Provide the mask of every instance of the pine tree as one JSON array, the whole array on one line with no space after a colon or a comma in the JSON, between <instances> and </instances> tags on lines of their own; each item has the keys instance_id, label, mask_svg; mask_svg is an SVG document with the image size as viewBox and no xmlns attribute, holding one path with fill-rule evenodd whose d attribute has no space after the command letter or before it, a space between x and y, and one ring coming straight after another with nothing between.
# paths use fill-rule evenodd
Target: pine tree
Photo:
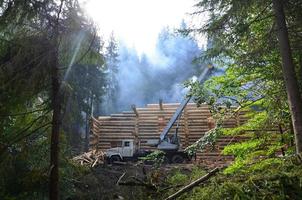
<instances>
[{"instance_id":1,"label":"pine tree","mask_svg":"<svg viewBox=\"0 0 302 200\"><path fill-rule=\"evenodd\" d=\"M119 89L118 80L119 62L118 58L119 56L117 43L113 34L114 33L112 33L108 42L108 45L106 46L105 57L106 80L107 84L106 85L106 94L104 97L103 107L106 114L110 114L116 112Z\"/></svg>"},{"instance_id":2,"label":"pine tree","mask_svg":"<svg viewBox=\"0 0 302 200\"><path fill-rule=\"evenodd\" d=\"M282 67L285 84L287 92L287 96L290 108L293 127L295 136L296 148L296 152L301 155L302 151L302 100L297 79L297 75L295 71L295 66L293 61L292 52L290 45L288 33L284 11L283 6L283 2L280 0L273 0L273 4L275 16L275 20L277 25L277 35L280 46L280 50L282 59Z\"/></svg>"}]
</instances>

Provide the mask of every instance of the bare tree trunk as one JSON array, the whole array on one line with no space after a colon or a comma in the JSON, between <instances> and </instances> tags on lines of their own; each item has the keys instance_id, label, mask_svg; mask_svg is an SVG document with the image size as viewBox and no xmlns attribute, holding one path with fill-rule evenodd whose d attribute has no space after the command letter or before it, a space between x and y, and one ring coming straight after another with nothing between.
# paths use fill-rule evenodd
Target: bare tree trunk
<instances>
[{"instance_id":1,"label":"bare tree trunk","mask_svg":"<svg viewBox=\"0 0 302 200\"><path fill-rule=\"evenodd\" d=\"M57 50L54 56L56 56L52 59L55 59L53 68L52 73L52 98L53 114L52 123L51 144L51 150L50 148L51 154L50 162L51 166L50 176L49 195L49 199L52 200L57 200L59 195L58 186L59 177L58 168L58 162L59 146L59 142L60 120L61 114L60 93L60 89L59 76L58 63Z\"/></svg>"},{"instance_id":2,"label":"bare tree trunk","mask_svg":"<svg viewBox=\"0 0 302 200\"><path fill-rule=\"evenodd\" d=\"M89 122L90 113L91 109L90 104L90 90L88 88L89 88L88 84L89 80L88 75L89 77L88 72L88 66L85 66L86 70L85 77L85 84L87 88L86 94L87 105L88 103L89 105L89 106L86 111L85 116L85 124L86 126L85 131L84 148L84 152L87 152L88 150L88 143L89 129L90 129L89 126L90 125Z\"/></svg>"},{"instance_id":3,"label":"bare tree trunk","mask_svg":"<svg viewBox=\"0 0 302 200\"><path fill-rule=\"evenodd\" d=\"M282 67L285 84L287 92L288 101L289 103L294 132L295 136L296 149L296 153L299 154L302 152L302 104L301 97L299 92L299 88L294 65L291 52L289 40L287 27L285 19L284 8L283 10L282 0L273 0L273 4L275 15L276 22L277 26L277 36L279 41L280 49L282 60Z\"/></svg>"},{"instance_id":4,"label":"bare tree trunk","mask_svg":"<svg viewBox=\"0 0 302 200\"><path fill-rule=\"evenodd\" d=\"M90 104L89 115L87 119L86 123L88 127L86 131L85 140L85 150L86 152L89 151L89 139L91 128L90 124L90 120L93 115L93 96L91 90L90 92Z\"/></svg>"},{"instance_id":5,"label":"bare tree trunk","mask_svg":"<svg viewBox=\"0 0 302 200\"><path fill-rule=\"evenodd\" d=\"M50 160L50 172L49 195L49 200L58 200L59 198L59 140L59 135L61 120L61 111L60 90L59 59L58 50L59 42L58 44L59 30L59 20L62 9L63 4L63 0L61 0L60 4L54 29L54 33L52 41L52 48L54 51L52 55L52 75L51 73L52 81L52 106L53 110L52 127L51 137Z\"/></svg>"}]
</instances>

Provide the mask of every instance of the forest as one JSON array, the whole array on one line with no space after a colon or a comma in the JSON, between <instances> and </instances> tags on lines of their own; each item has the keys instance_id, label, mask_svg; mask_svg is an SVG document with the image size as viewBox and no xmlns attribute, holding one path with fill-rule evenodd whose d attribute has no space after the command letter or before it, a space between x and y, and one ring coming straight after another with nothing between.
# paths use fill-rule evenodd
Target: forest
<instances>
[{"instance_id":1,"label":"forest","mask_svg":"<svg viewBox=\"0 0 302 200\"><path fill-rule=\"evenodd\" d=\"M47 199L51 200L146 199L212 200L229 199L302 199L302 0L196 0L190 17L204 22L192 25L184 21L176 28L167 26L161 30L157 37L154 55L142 54L119 41L113 31L109 38L104 38L98 30L103 29L88 15L81 0L0 0L0 200L26 200ZM203 120L208 126L205 132L194 130L202 136L191 143L181 140L187 144L182 153L193 159L185 163L178 157L167 158L171 151L155 150L133 161L127 161L122 157L110 157L109 152L93 148L92 139L95 135L93 123L97 120L105 124L105 119L120 118L119 122L107 122L115 131L125 119L138 124L143 111L150 109L149 113L172 111L171 102L181 106L182 99L187 99L188 107L178 113L174 121L172 116L177 108L173 107L173 113L152 118L157 120L160 127L156 133L160 141L168 141L166 135L160 134L176 128L176 138L178 126L186 126L186 130L193 130L189 122L198 123ZM219 150L219 156L231 157L231 163L203 165L192 158L204 153L209 156L222 138L241 138L237 143L229 142ZM208 110L209 119L190 118L190 113L197 113L194 109ZM246 120L234 126L225 126L226 122L240 115ZM197 39L201 36L206 36L206 45L200 46ZM133 134L140 131L140 126L135 124ZM134 146L142 145L134 135ZM122 138L120 142L128 145L127 138ZM169 120L174 122L167 130ZM111 148L120 144L111 142ZM143 124L147 131L152 128ZM112 134L113 139L119 137Z\"/></svg>"}]
</instances>

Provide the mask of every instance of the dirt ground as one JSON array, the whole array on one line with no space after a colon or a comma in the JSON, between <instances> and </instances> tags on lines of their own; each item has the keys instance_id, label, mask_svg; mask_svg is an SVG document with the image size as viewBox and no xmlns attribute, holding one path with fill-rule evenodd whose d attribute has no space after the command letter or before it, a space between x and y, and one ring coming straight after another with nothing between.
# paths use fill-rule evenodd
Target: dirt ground
<instances>
[{"instance_id":1,"label":"dirt ground","mask_svg":"<svg viewBox=\"0 0 302 200\"><path fill-rule=\"evenodd\" d=\"M106 165L101 165L91 169L91 172L84 176L78 185L77 184L78 191L74 200L90 199L97 200L132 199L138 200L143 199L145 200L150 199L158 199L159 192L159 188L168 188L169 186L164 181L170 172L174 169L180 169L184 173L189 173L192 168L193 164L174 164L164 165L158 168L155 168L151 165L147 165L136 163L118 163L120 164Z\"/></svg>"}]
</instances>

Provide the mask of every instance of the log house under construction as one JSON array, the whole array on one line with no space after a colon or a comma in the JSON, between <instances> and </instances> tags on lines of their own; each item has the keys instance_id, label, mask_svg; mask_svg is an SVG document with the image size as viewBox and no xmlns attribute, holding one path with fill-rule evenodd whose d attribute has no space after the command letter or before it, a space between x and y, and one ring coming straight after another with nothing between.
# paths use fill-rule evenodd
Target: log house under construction
<instances>
[{"instance_id":1,"label":"log house under construction","mask_svg":"<svg viewBox=\"0 0 302 200\"><path fill-rule=\"evenodd\" d=\"M105 151L110 148L120 146L123 139L133 139L137 146L143 149L155 149L155 147L151 147L147 144L147 140L154 140L159 139L160 134L178 107L180 103L173 103L163 104L160 100L159 104L149 104L143 108L137 108L133 105L131 111L127 111L117 114L112 114L109 116L101 116L97 118L92 118L91 123L90 150L96 149L98 150ZM189 103L184 110L179 121L179 127L178 134L181 140L181 145L180 149L184 149L195 142L205 134L208 130L213 129L215 125L209 109L207 105L202 105L199 107L194 103ZM222 165L232 161L232 156L222 156L221 151L225 146L232 142L237 142L243 139L243 137L223 136L219 138L214 147L210 148L204 152L197 153L197 162L198 162L207 166L212 165ZM248 119L244 116L245 112L240 112L234 117L224 122L224 127L235 127L245 122ZM169 133L175 133L176 122Z\"/></svg>"}]
</instances>

